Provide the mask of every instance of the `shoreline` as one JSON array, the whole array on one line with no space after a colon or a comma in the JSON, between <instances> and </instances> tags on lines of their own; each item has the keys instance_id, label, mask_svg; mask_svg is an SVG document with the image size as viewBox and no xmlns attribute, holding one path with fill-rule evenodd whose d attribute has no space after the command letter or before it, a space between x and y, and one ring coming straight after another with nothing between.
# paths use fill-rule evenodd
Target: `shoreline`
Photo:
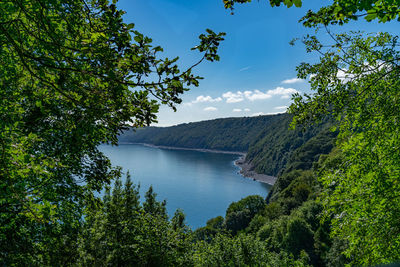
<instances>
[{"instance_id":1,"label":"shoreline","mask_svg":"<svg viewBox=\"0 0 400 267\"><path fill-rule=\"evenodd\" d=\"M154 148L168 149L173 150L185 150L202 152L209 153L215 153L228 154L245 156L246 154L247 153L236 151L226 151L222 150L206 149L187 148L183 147L182 147L160 146L151 144L143 143L123 142L121 142L117 144L124 145L141 145Z\"/></svg>"},{"instance_id":2,"label":"shoreline","mask_svg":"<svg viewBox=\"0 0 400 267\"><path fill-rule=\"evenodd\" d=\"M252 166L251 164L245 162L246 153L242 152L234 151L228 151L209 149L203 149L189 148L179 147L161 146L145 143L124 142L120 142L119 145L141 145L149 147L156 148L175 150L185 150L202 152L211 153L219 153L224 154L241 155L238 159L234 161L234 165L240 168L239 174L245 178L254 180L259 182L268 184L272 186L276 183L277 177L267 175L263 174L259 174L251 170Z\"/></svg>"},{"instance_id":3,"label":"shoreline","mask_svg":"<svg viewBox=\"0 0 400 267\"><path fill-rule=\"evenodd\" d=\"M268 184L272 186L274 185L277 179L278 178L273 176L262 174L256 173L255 171L251 170L252 166L252 164L245 162L245 155L243 155L233 163L235 164L235 165L241 168L240 173L243 177L250 179L252 179L256 181Z\"/></svg>"}]
</instances>

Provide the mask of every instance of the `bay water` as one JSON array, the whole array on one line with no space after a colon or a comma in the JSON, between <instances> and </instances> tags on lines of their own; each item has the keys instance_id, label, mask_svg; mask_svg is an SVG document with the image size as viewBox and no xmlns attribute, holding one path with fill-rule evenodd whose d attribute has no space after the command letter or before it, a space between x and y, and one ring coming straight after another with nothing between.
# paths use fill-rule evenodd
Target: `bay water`
<instances>
[{"instance_id":1,"label":"bay water","mask_svg":"<svg viewBox=\"0 0 400 267\"><path fill-rule=\"evenodd\" d=\"M240 169L233 163L240 155L196 151L190 150L181 150L158 148L135 144L125 144L117 146L101 145L100 150L108 156L114 166L122 166L124 173L130 172L132 181L136 184L140 184L141 201L144 201L144 195L151 184L159 201L166 200L168 213L170 218L178 208L183 210L186 216L186 221L191 228L195 229L205 225L207 220L220 215L225 217L225 212L229 204L249 195L260 195L265 198L271 186L242 176L238 173Z\"/></svg>"}]
</instances>

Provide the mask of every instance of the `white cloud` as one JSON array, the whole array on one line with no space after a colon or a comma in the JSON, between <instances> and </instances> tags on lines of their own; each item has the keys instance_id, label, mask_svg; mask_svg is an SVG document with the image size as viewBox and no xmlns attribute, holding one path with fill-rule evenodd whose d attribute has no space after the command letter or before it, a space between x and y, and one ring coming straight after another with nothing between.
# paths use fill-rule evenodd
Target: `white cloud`
<instances>
[{"instance_id":1,"label":"white cloud","mask_svg":"<svg viewBox=\"0 0 400 267\"><path fill-rule=\"evenodd\" d=\"M235 93L230 92L230 91L223 94L223 98L225 98L227 103L235 103L243 101L245 99L247 99L251 101L259 100L263 100L272 98L274 96L279 96L283 99L287 99L293 94L299 92L295 89L291 88L277 87L277 88L263 92L259 90L247 91L243 91L245 92L238 91Z\"/></svg>"},{"instance_id":2,"label":"white cloud","mask_svg":"<svg viewBox=\"0 0 400 267\"><path fill-rule=\"evenodd\" d=\"M350 81L350 80L354 78L354 74L349 73L346 69L340 69L338 70L336 75L339 80L341 80L342 83L346 83Z\"/></svg>"},{"instance_id":3,"label":"white cloud","mask_svg":"<svg viewBox=\"0 0 400 267\"><path fill-rule=\"evenodd\" d=\"M249 108L245 108L244 111L246 112L250 112L250 109Z\"/></svg>"},{"instance_id":4,"label":"white cloud","mask_svg":"<svg viewBox=\"0 0 400 267\"><path fill-rule=\"evenodd\" d=\"M197 97L196 98L196 99L188 103L184 103L184 105L191 106L192 104L201 103L207 103L205 102L211 103L223 101L221 97L213 98L210 96L205 96L201 95Z\"/></svg>"},{"instance_id":5,"label":"white cloud","mask_svg":"<svg viewBox=\"0 0 400 267\"><path fill-rule=\"evenodd\" d=\"M220 97L214 98L214 99L210 96L205 96L201 95L197 97L195 101L191 101L194 103L205 102L218 102L222 101L222 98Z\"/></svg>"},{"instance_id":6,"label":"white cloud","mask_svg":"<svg viewBox=\"0 0 400 267\"><path fill-rule=\"evenodd\" d=\"M254 92L251 92L253 93L247 95L246 97L251 101L257 100L261 100L268 99L272 97L273 96L267 93L264 93L258 90L254 90Z\"/></svg>"},{"instance_id":7,"label":"white cloud","mask_svg":"<svg viewBox=\"0 0 400 267\"><path fill-rule=\"evenodd\" d=\"M363 63L362 73L361 75L353 73L347 69L346 68L338 69L336 76L342 83L346 83L362 77L366 75L369 75L374 73L383 69L385 69L389 72L391 70L391 66L380 61L378 61L377 64L371 65L367 63Z\"/></svg>"},{"instance_id":8,"label":"white cloud","mask_svg":"<svg viewBox=\"0 0 400 267\"><path fill-rule=\"evenodd\" d=\"M274 107L274 109L279 110L285 109L285 110L289 107L287 106L277 106L279 107Z\"/></svg>"},{"instance_id":9,"label":"white cloud","mask_svg":"<svg viewBox=\"0 0 400 267\"><path fill-rule=\"evenodd\" d=\"M241 109L236 108L231 111L235 112L241 112L243 110Z\"/></svg>"},{"instance_id":10,"label":"white cloud","mask_svg":"<svg viewBox=\"0 0 400 267\"><path fill-rule=\"evenodd\" d=\"M353 79L355 77L354 74L350 73L347 69L338 69L336 74L336 78L340 80L342 83L346 83ZM317 74L310 74L309 77L310 80L317 76Z\"/></svg>"},{"instance_id":11,"label":"white cloud","mask_svg":"<svg viewBox=\"0 0 400 267\"><path fill-rule=\"evenodd\" d=\"M272 90L270 90L266 93L273 95L280 95L282 99L286 99L290 97L293 94L298 92L297 90L293 88L288 88L278 87Z\"/></svg>"},{"instance_id":12,"label":"white cloud","mask_svg":"<svg viewBox=\"0 0 400 267\"><path fill-rule=\"evenodd\" d=\"M255 116L266 115L262 112L257 112L259 113L254 113L250 116Z\"/></svg>"},{"instance_id":13,"label":"white cloud","mask_svg":"<svg viewBox=\"0 0 400 267\"><path fill-rule=\"evenodd\" d=\"M249 91L243 91L245 92L238 91L235 93L230 92L232 91L227 92L222 95L226 100L226 103L235 103L243 101L245 99L247 99L251 101L268 99L276 95L281 96L282 99L286 99L290 97L293 93L299 92L295 89L291 88L277 87L277 88L263 92L259 90Z\"/></svg>"},{"instance_id":14,"label":"white cloud","mask_svg":"<svg viewBox=\"0 0 400 267\"><path fill-rule=\"evenodd\" d=\"M209 106L211 107L207 107L202 110L206 111L215 111L219 110L215 107L213 107Z\"/></svg>"},{"instance_id":15,"label":"white cloud","mask_svg":"<svg viewBox=\"0 0 400 267\"><path fill-rule=\"evenodd\" d=\"M225 98L226 98L226 102L229 103L236 103L240 102L244 100L244 95L243 93L239 91L235 93L232 93L230 90L222 95L224 99Z\"/></svg>"},{"instance_id":16,"label":"white cloud","mask_svg":"<svg viewBox=\"0 0 400 267\"><path fill-rule=\"evenodd\" d=\"M281 82L283 84L292 84L302 82L305 80L298 78L293 78L291 79L287 79Z\"/></svg>"}]
</instances>

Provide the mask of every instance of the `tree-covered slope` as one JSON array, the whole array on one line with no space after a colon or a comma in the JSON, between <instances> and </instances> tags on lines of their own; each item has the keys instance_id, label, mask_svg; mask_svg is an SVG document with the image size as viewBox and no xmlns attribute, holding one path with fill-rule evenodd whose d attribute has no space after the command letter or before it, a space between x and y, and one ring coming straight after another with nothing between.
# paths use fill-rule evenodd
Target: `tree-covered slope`
<instances>
[{"instance_id":1,"label":"tree-covered slope","mask_svg":"<svg viewBox=\"0 0 400 267\"><path fill-rule=\"evenodd\" d=\"M310 164L318 159L319 155L329 153L333 146L333 141L337 134L329 130L331 124L327 122L311 127L304 129L298 128L294 130L288 128L293 116L289 115L281 118L280 122L272 125L268 129L261 132L258 137L250 146L246 157L246 161L252 163L253 167L256 172L276 176L287 168L303 169L307 169L311 168Z\"/></svg>"},{"instance_id":2,"label":"tree-covered slope","mask_svg":"<svg viewBox=\"0 0 400 267\"><path fill-rule=\"evenodd\" d=\"M218 119L205 121L181 124L176 126L166 127L149 127L140 129L135 132L131 130L124 132L119 138L119 142L124 142L145 143L157 145L179 147L189 148L210 149L229 151L237 151L246 152L253 141L259 138L260 133L267 132L274 129L284 121L288 121L289 115L285 114L253 117L231 118Z\"/></svg>"},{"instance_id":3,"label":"tree-covered slope","mask_svg":"<svg viewBox=\"0 0 400 267\"><path fill-rule=\"evenodd\" d=\"M228 118L182 124L170 127L149 127L140 129L135 132L131 130L125 132L119 138L119 143L145 143L162 146L166 146L201 149L210 149L247 152L246 161L252 164L252 168L258 173L276 176L288 166L295 168L309 169L312 162L318 159L320 154L329 153L333 146L333 141L335 134L330 132L328 122L304 130L300 129L293 130L288 128L293 116L286 114L278 114L254 117ZM306 147L301 147L312 140Z\"/></svg>"}]
</instances>

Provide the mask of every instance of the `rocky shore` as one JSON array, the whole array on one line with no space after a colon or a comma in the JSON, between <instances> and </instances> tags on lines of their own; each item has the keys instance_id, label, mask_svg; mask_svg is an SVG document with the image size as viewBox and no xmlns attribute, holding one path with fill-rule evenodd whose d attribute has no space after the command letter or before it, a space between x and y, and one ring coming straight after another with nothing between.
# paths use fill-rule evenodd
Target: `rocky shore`
<instances>
[{"instance_id":1,"label":"rocky shore","mask_svg":"<svg viewBox=\"0 0 400 267\"><path fill-rule=\"evenodd\" d=\"M252 170L252 166L251 164L246 162L245 159L245 155L244 155L239 158L239 159L235 161L235 165L236 165L241 168L240 173L242 175L247 178L272 185L276 182L277 177L267 175L263 174L259 174Z\"/></svg>"}]
</instances>

